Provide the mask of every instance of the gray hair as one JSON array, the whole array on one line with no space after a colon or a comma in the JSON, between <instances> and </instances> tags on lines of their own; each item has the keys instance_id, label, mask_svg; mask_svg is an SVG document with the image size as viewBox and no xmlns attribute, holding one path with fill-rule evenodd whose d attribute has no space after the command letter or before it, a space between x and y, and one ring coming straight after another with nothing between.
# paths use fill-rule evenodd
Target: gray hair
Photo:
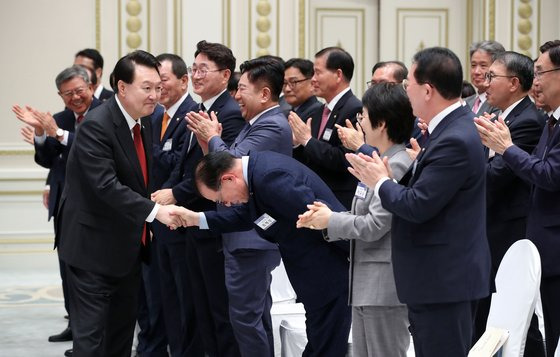
<instances>
[{"instance_id":1,"label":"gray hair","mask_svg":"<svg viewBox=\"0 0 560 357\"><path fill-rule=\"evenodd\" d=\"M488 40L486 41L482 41L474 43L470 46L469 52L471 59L474 52L479 51L479 50L488 53L491 57L493 62L499 54L505 52L503 45L496 41Z\"/></svg>"},{"instance_id":2,"label":"gray hair","mask_svg":"<svg viewBox=\"0 0 560 357\"><path fill-rule=\"evenodd\" d=\"M72 79L78 77L83 79L85 83L90 84L89 74L87 72L83 67L76 65L71 66L73 67L68 67L58 74L55 80L56 85L58 90L60 91L60 88L63 83Z\"/></svg>"}]
</instances>

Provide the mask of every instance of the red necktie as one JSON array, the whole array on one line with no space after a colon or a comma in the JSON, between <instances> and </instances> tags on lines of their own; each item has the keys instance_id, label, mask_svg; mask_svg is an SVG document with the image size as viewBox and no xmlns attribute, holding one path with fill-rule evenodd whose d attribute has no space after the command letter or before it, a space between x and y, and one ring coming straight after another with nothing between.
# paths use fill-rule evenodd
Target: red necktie
<instances>
[{"instance_id":1,"label":"red necktie","mask_svg":"<svg viewBox=\"0 0 560 357\"><path fill-rule=\"evenodd\" d=\"M83 121L84 117L81 113L76 119L77 124L79 124Z\"/></svg>"},{"instance_id":2,"label":"red necktie","mask_svg":"<svg viewBox=\"0 0 560 357\"><path fill-rule=\"evenodd\" d=\"M147 166L146 157L143 143L141 135L140 125L138 122L133 128L134 144L140 165L142 172L144 180L146 187L148 183ZM145 245L147 232L146 224L144 223L141 240L143 245Z\"/></svg>"},{"instance_id":3,"label":"red necktie","mask_svg":"<svg viewBox=\"0 0 560 357\"><path fill-rule=\"evenodd\" d=\"M327 105L325 105L323 110L321 124L320 123L320 128L318 134L317 139L321 139L321 137L328 121L330 112L331 112Z\"/></svg>"},{"instance_id":4,"label":"red necktie","mask_svg":"<svg viewBox=\"0 0 560 357\"><path fill-rule=\"evenodd\" d=\"M169 120L170 118L167 112L165 112L163 116L162 122L162 126L160 136L160 140L164 139L163 138L168 125Z\"/></svg>"},{"instance_id":5,"label":"red necktie","mask_svg":"<svg viewBox=\"0 0 560 357\"><path fill-rule=\"evenodd\" d=\"M476 114L477 113L480 106L481 101L480 96L477 96L473 104L472 111L472 112Z\"/></svg>"}]
</instances>

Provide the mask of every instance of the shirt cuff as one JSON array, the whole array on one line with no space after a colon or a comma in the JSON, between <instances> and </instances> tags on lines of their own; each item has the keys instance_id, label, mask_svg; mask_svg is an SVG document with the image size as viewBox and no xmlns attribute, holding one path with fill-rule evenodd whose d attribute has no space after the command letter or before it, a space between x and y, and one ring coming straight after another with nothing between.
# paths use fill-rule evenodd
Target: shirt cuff
<instances>
[{"instance_id":1,"label":"shirt cuff","mask_svg":"<svg viewBox=\"0 0 560 357\"><path fill-rule=\"evenodd\" d=\"M47 135L45 134L47 133L43 133L43 135L39 136L35 135L34 139L35 143L39 145L43 145L45 143Z\"/></svg>"},{"instance_id":2,"label":"shirt cuff","mask_svg":"<svg viewBox=\"0 0 560 357\"><path fill-rule=\"evenodd\" d=\"M63 138L60 142L62 145L67 146L68 142L69 132L70 131L64 130Z\"/></svg>"},{"instance_id":3,"label":"shirt cuff","mask_svg":"<svg viewBox=\"0 0 560 357\"><path fill-rule=\"evenodd\" d=\"M374 195L377 197L379 197L379 190L381 186L385 181L390 180L390 178L386 176L387 177L382 177L377 183L374 188Z\"/></svg>"},{"instance_id":4,"label":"shirt cuff","mask_svg":"<svg viewBox=\"0 0 560 357\"><path fill-rule=\"evenodd\" d=\"M160 206L160 204L156 203L153 208L149 215L146 219L145 221L151 223L155 218L159 210Z\"/></svg>"},{"instance_id":5,"label":"shirt cuff","mask_svg":"<svg viewBox=\"0 0 560 357\"><path fill-rule=\"evenodd\" d=\"M205 229L205 230L209 229L208 222L207 222L205 214L203 212L199 212L199 229Z\"/></svg>"}]
</instances>

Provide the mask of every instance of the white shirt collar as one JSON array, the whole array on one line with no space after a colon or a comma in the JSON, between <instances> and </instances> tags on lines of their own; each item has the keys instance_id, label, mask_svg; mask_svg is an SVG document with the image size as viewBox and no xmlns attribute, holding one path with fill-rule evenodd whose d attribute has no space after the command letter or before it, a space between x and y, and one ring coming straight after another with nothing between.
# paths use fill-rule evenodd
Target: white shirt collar
<instances>
[{"instance_id":1,"label":"white shirt collar","mask_svg":"<svg viewBox=\"0 0 560 357\"><path fill-rule=\"evenodd\" d=\"M458 101L457 102L447 107L431 119L428 125L428 131L431 135L435 129L440 122L449 114L453 111L460 107L461 107L461 103L462 102Z\"/></svg>"},{"instance_id":2,"label":"white shirt collar","mask_svg":"<svg viewBox=\"0 0 560 357\"><path fill-rule=\"evenodd\" d=\"M183 96L168 109L164 110L168 113L169 117L169 118L173 118L179 107L183 102L185 100L189 93L187 91Z\"/></svg>"},{"instance_id":3,"label":"white shirt collar","mask_svg":"<svg viewBox=\"0 0 560 357\"><path fill-rule=\"evenodd\" d=\"M248 188L248 170L249 156L242 156L241 160L242 160L243 173L243 177L245 182Z\"/></svg>"},{"instance_id":4,"label":"white shirt collar","mask_svg":"<svg viewBox=\"0 0 560 357\"><path fill-rule=\"evenodd\" d=\"M132 130L135 125L137 124L139 119L133 119L124 108L119 100L117 95L115 95L115 98L118 105L121 111L125 118L130 130Z\"/></svg>"},{"instance_id":5,"label":"white shirt collar","mask_svg":"<svg viewBox=\"0 0 560 357\"><path fill-rule=\"evenodd\" d=\"M337 103L343 95L350 91L350 87L347 87L347 88L343 90L334 97L327 105L327 108L328 106L330 112L332 112Z\"/></svg>"},{"instance_id":6,"label":"white shirt collar","mask_svg":"<svg viewBox=\"0 0 560 357\"><path fill-rule=\"evenodd\" d=\"M510 113L525 97L522 97L522 98L512 104L502 112L503 113L499 115L505 120Z\"/></svg>"},{"instance_id":7,"label":"white shirt collar","mask_svg":"<svg viewBox=\"0 0 560 357\"><path fill-rule=\"evenodd\" d=\"M482 105L487 99L487 93L485 92L483 93L478 95L478 96L480 99L480 105Z\"/></svg>"},{"instance_id":8,"label":"white shirt collar","mask_svg":"<svg viewBox=\"0 0 560 357\"><path fill-rule=\"evenodd\" d=\"M98 100L104 88L103 85L100 85L95 89L94 93L94 95Z\"/></svg>"},{"instance_id":9,"label":"white shirt collar","mask_svg":"<svg viewBox=\"0 0 560 357\"><path fill-rule=\"evenodd\" d=\"M81 114L84 118L85 117L91 107L91 105L90 105L83 114ZM80 115L80 114L78 114L75 112L72 113L74 114L76 121Z\"/></svg>"},{"instance_id":10,"label":"white shirt collar","mask_svg":"<svg viewBox=\"0 0 560 357\"><path fill-rule=\"evenodd\" d=\"M250 125L253 125L255 121L259 118L265 113L275 108L277 108L279 107L278 103L277 105L271 107L259 113L252 118L249 122Z\"/></svg>"},{"instance_id":11,"label":"white shirt collar","mask_svg":"<svg viewBox=\"0 0 560 357\"><path fill-rule=\"evenodd\" d=\"M558 120L559 118L560 120L560 107L559 107L555 109L552 114L554 117L554 118Z\"/></svg>"},{"instance_id":12,"label":"white shirt collar","mask_svg":"<svg viewBox=\"0 0 560 357\"><path fill-rule=\"evenodd\" d=\"M226 87L225 89L220 92L220 93L213 97L208 99L202 103L206 109L208 111L212 106L219 96L221 96L227 89Z\"/></svg>"}]
</instances>

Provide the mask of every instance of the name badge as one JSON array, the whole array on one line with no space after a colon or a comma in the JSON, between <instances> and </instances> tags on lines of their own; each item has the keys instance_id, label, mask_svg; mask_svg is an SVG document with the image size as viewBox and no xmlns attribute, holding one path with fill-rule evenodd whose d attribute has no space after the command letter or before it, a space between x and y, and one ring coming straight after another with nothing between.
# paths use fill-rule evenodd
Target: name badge
<instances>
[{"instance_id":1,"label":"name badge","mask_svg":"<svg viewBox=\"0 0 560 357\"><path fill-rule=\"evenodd\" d=\"M264 230L266 230L270 227L275 223L276 223L276 220L266 213L265 213L254 222L257 226Z\"/></svg>"},{"instance_id":2,"label":"name badge","mask_svg":"<svg viewBox=\"0 0 560 357\"><path fill-rule=\"evenodd\" d=\"M366 198L367 190L367 186L361 182L359 182L355 192L355 197L362 200Z\"/></svg>"},{"instance_id":3,"label":"name badge","mask_svg":"<svg viewBox=\"0 0 560 357\"><path fill-rule=\"evenodd\" d=\"M322 138L323 140L328 141L330 140L333 130L329 128L326 128L324 131Z\"/></svg>"},{"instance_id":4,"label":"name badge","mask_svg":"<svg viewBox=\"0 0 560 357\"><path fill-rule=\"evenodd\" d=\"M172 147L172 139L168 139L164 144L164 145L162 150L165 151L170 151Z\"/></svg>"}]
</instances>

